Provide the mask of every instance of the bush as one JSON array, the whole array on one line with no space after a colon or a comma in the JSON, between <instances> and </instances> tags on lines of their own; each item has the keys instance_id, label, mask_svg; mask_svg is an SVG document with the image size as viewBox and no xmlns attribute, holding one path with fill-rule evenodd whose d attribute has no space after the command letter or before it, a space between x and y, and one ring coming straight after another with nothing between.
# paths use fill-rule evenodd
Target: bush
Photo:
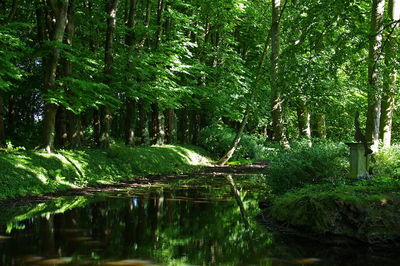
<instances>
[{"instance_id":1,"label":"bush","mask_svg":"<svg viewBox=\"0 0 400 266\"><path fill-rule=\"evenodd\" d=\"M267 181L274 193L282 194L289 190L302 187L308 184L314 184L329 183L333 184L344 183L346 179L348 168L348 149L344 144L340 144L329 142L320 142L315 144L310 148L306 142L297 142L292 144L292 148L287 151L283 151L270 158L270 163L271 167Z\"/></svg>"},{"instance_id":2,"label":"bush","mask_svg":"<svg viewBox=\"0 0 400 266\"><path fill-rule=\"evenodd\" d=\"M212 125L205 128L200 132L200 145L205 149L218 158L221 158L227 152L233 141L236 135L236 131L223 125ZM240 142L233 156L233 160L249 159L258 160L265 159L269 158L271 153L276 153L276 151L280 149L278 144L270 143L266 142L265 137L259 137L243 134Z\"/></svg>"},{"instance_id":3,"label":"bush","mask_svg":"<svg viewBox=\"0 0 400 266\"><path fill-rule=\"evenodd\" d=\"M380 177L385 177L397 179L400 179L400 144L396 144L388 148L384 148L379 150L374 156L374 161L371 166L373 170L375 176Z\"/></svg>"},{"instance_id":4,"label":"bush","mask_svg":"<svg viewBox=\"0 0 400 266\"><path fill-rule=\"evenodd\" d=\"M200 132L199 141L200 139L200 145L218 158L222 157L226 153L235 137L237 133L232 129L226 127L222 125L212 125L205 128ZM233 159L254 159L254 151L257 144L255 140L249 136L243 136L233 157Z\"/></svg>"}]
</instances>

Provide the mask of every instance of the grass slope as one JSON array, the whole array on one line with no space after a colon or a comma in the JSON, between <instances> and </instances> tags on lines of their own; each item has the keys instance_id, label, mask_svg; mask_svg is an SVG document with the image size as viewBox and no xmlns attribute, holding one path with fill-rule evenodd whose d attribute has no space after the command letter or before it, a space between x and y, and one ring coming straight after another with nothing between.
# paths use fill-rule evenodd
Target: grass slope
<instances>
[{"instance_id":1,"label":"grass slope","mask_svg":"<svg viewBox=\"0 0 400 266\"><path fill-rule=\"evenodd\" d=\"M180 173L188 171L197 165L205 164L209 159L201 155L202 151L194 147L170 146L129 148L122 146L115 146L108 150L91 149L75 151L68 151L62 150L55 154L47 154L30 151L15 151L10 153L0 152L0 199L31 194L41 194L91 185L111 183L136 177L154 174L165 174Z\"/></svg>"}]
</instances>

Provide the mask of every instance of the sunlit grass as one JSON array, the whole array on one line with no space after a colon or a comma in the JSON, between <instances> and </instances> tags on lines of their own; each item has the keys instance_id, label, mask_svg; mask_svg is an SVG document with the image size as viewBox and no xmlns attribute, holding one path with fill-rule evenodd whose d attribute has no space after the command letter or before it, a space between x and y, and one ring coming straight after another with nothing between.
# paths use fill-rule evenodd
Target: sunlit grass
<instances>
[{"instance_id":1,"label":"sunlit grass","mask_svg":"<svg viewBox=\"0 0 400 266\"><path fill-rule=\"evenodd\" d=\"M8 153L0 153L0 198L23 196L28 194L52 192L72 188L83 187L89 185L108 184L141 176L157 174L165 174L180 173L190 171L194 166L208 164L208 160L197 148L177 146L163 146L128 148L121 145L115 145L108 150L91 149L76 151L59 150L57 154L49 154L30 151L16 151Z\"/></svg>"}]
</instances>

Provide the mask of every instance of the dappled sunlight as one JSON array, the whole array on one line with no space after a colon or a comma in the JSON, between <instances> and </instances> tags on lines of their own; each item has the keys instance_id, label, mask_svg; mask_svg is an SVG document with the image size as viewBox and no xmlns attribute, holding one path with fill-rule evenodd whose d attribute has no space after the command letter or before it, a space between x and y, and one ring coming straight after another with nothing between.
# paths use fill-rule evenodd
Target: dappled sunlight
<instances>
[{"instance_id":1,"label":"dappled sunlight","mask_svg":"<svg viewBox=\"0 0 400 266\"><path fill-rule=\"evenodd\" d=\"M147 147L128 148L123 146L114 146L109 151L101 150L67 151L62 150L57 154L40 153L29 151L20 151L17 153L0 153L0 163L4 176L1 181L7 185L7 187L0 187L0 199L14 194L24 195L32 193L40 193L54 191L62 189L75 188L98 184L109 184L139 176L155 174L169 174L179 172L188 171L193 166L207 162L207 158L189 149L177 146Z\"/></svg>"}]
</instances>

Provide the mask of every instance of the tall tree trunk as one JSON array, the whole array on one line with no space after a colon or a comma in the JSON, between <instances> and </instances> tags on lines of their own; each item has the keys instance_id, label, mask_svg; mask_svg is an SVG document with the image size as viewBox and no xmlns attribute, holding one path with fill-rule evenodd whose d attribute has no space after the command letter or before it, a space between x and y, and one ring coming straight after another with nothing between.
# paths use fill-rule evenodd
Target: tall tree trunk
<instances>
[{"instance_id":1,"label":"tall tree trunk","mask_svg":"<svg viewBox=\"0 0 400 266\"><path fill-rule=\"evenodd\" d=\"M151 142L153 145L156 144L160 143L160 139L161 135L160 130L160 121L159 117L160 115L159 108L157 103L152 103L151 106L152 111L151 116L152 125L151 136Z\"/></svg>"},{"instance_id":2,"label":"tall tree trunk","mask_svg":"<svg viewBox=\"0 0 400 266\"><path fill-rule=\"evenodd\" d=\"M14 93L9 96L8 104L7 123L7 134L11 136L14 134L15 134L16 120L15 98L15 97Z\"/></svg>"},{"instance_id":3,"label":"tall tree trunk","mask_svg":"<svg viewBox=\"0 0 400 266\"><path fill-rule=\"evenodd\" d=\"M101 120L100 110L98 109L94 109L93 112L93 134L94 142L96 146L100 146L100 141L101 127L101 123L100 118Z\"/></svg>"},{"instance_id":4,"label":"tall tree trunk","mask_svg":"<svg viewBox=\"0 0 400 266\"><path fill-rule=\"evenodd\" d=\"M4 124L4 110L3 97L1 91L0 93L0 148L6 146L6 138Z\"/></svg>"},{"instance_id":5,"label":"tall tree trunk","mask_svg":"<svg viewBox=\"0 0 400 266\"><path fill-rule=\"evenodd\" d=\"M111 85L111 80L113 61L113 41L116 25L117 13L117 9L119 0L107 0L106 5L107 21L107 25L105 45L105 55L104 60L105 64L104 69L104 73L106 77L106 84ZM111 139L111 126L112 116L110 107L105 105L101 107L102 113L101 126L100 147L105 149L109 148Z\"/></svg>"},{"instance_id":6,"label":"tall tree trunk","mask_svg":"<svg viewBox=\"0 0 400 266\"><path fill-rule=\"evenodd\" d=\"M107 149L110 147L111 141L111 130L112 116L110 107L106 106L107 105L103 105L101 106L100 127L100 136L99 143L100 143L99 147L103 149Z\"/></svg>"},{"instance_id":7,"label":"tall tree trunk","mask_svg":"<svg viewBox=\"0 0 400 266\"><path fill-rule=\"evenodd\" d=\"M272 105L272 124L274 135L274 141L284 142L285 138L283 120L283 102L280 84L279 83L279 65L280 43L280 10L281 0L272 0L272 14L271 37L272 46L271 57L271 81L272 99L271 97Z\"/></svg>"},{"instance_id":8,"label":"tall tree trunk","mask_svg":"<svg viewBox=\"0 0 400 266\"><path fill-rule=\"evenodd\" d=\"M7 23L12 21L14 19L17 9L18 0L13 0L12 3L12 5L10 11L6 20Z\"/></svg>"},{"instance_id":9,"label":"tall tree trunk","mask_svg":"<svg viewBox=\"0 0 400 266\"><path fill-rule=\"evenodd\" d=\"M395 98L397 94L396 85L397 79L396 56L399 46L395 37L399 30L400 26L400 0L389 0L389 4L388 6L390 19L393 24L392 27L392 31L388 37L387 43L385 47L385 61L387 72L385 73L387 76L384 80L383 86L382 101L382 105L380 121L380 138L382 141L384 147L389 147L391 144L392 124L394 107L395 105Z\"/></svg>"},{"instance_id":10,"label":"tall tree trunk","mask_svg":"<svg viewBox=\"0 0 400 266\"><path fill-rule=\"evenodd\" d=\"M311 117L310 113L305 103L303 102L299 102L297 106L297 113L298 125L299 135L301 138L305 138L311 140L311 124L310 126Z\"/></svg>"},{"instance_id":11,"label":"tall tree trunk","mask_svg":"<svg viewBox=\"0 0 400 266\"><path fill-rule=\"evenodd\" d=\"M162 37L163 31L163 22L164 12L166 5L166 0L158 0L157 13L157 24L156 41L155 46L157 49L160 45Z\"/></svg>"},{"instance_id":12,"label":"tall tree trunk","mask_svg":"<svg viewBox=\"0 0 400 266\"><path fill-rule=\"evenodd\" d=\"M129 98L130 99L127 99L125 104L126 106L125 128L125 144L128 146L134 146L135 142L134 136L135 138L134 129L134 125L133 120L134 122L135 106L135 102L134 100Z\"/></svg>"},{"instance_id":13,"label":"tall tree trunk","mask_svg":"<svg viewBox=\"0 0 400 266\"><path fill-rule=\"evenodd\" d=\"M66 128L67 142L70 148L78 148L81 143L80 136L81 138L81 126L80 115L76 114L70 110L66 110ZM76 6L75 4L75 0L70 0L70 5L68 9L68 22L66 26L65 32L64 43L71 47L73 42L73 39L75 31L75 10ZM63 74L66 78L72 76L72 62L66 58L63 58L62 65L63 63ZM70 97L74 97L74 96L71 90L68 90L67 93Z\"/></svg>"},{"instance_id":14,"label":"tall tree trunk","mask_svg":"<svg viewBox=\"0 0 400 266\"><path fill-rule=\"evenodd\" d=\"M199 125L199 116L197 110L191 110L190 117L190 122L189 120L190 128L190 143L194 145L197 145L198 141Z\"/></svg>"},{"instance_id":15,"label":"tall tree trunk","mask_svg":"<svg viewBox=\"0 0 400 266\"><path fill-rule=\"evenodd\" d=\"M232 143L230 148L226 154L216 163L220 165L225 165L230 159L233 155L237 148L238 144L239 144L244 131L244 129L247 123L250 112L250 108L246 108L246 110L243 118L238 131Z\"/></svg>"},{"instance_id":16,"label":"tall tree trunk","mask_svg":"<svg viewBox=\"0 0 400 266\"><path fill-rule=\"evenodd\" d=\"M173 143L174 135L174 115L175 117L174 110L172 109L168 109L164 111L166 130L166 144L171 144Z\"/></svg>"},{"instance_id":17,"label":"tall tree trunk","mask_svg":"<svg viewBox=\"0 0 400 266\"><path fill-rule=\"evenodd\" d=\"M139 126L140 140L140 144L144 145L147 141L146 142L147 120L147 116L146 105L144 100L139 100Z\"/></svg>"},{"instance_id":18,"label":"tall tree trunk","mask_svg":"<svg viewBox=\"0 0 400 266\"><path fill-rule=\"evenodd\" d=\"M57 105L46 101L44 109L43 129L41 142L39 149L43 150L50 153L54 149L55 129L55 124L57 109ZM48 0L49 8L54 12L54 23L55 23L51 40L57 43L62 43L63 41L64 34L67 21L67 13L69 2L69 0ZM44 92L47 93L56 89L56 78L57 68L60 56L60 50L59 46L55 45L50 48L50 54L44 65L45 69L44 86Z\"/></svg>"},{"instance_id":19,"label":"tall tree trunk","mask_svg":"<svg viewBox=\"0 0 400 266\"><path fill-rule=\"evenodd\" d=\"M188 112L187 107L182 108L179 113L178 128L178 139L180 144L188 144L189 134Z\"/></svg>"},{"instance_id":20,"label":"tall tree trunk","mask_svg":"<svg viewBox=\"0 0 400 266\"><path fill-rule=\"evenodd\" d=\"M273 26L272 24L264 44L264 48L260 59L258 67L258 71L254 81L253 88L250 95L250 99L247 104L243 117L236 135L229 149L225 155L217 162L219 165L223 165L227 163L233 155L237 148L238 144L239 144L249 117L252 112L254 107L253 104L254 98L259 87L261 79L262 73L266 59L267 53L270 47L270 41L272 37ZM286 6L286 2L282 9L281 14L282 14ZM280 17L281 15L278 15L277 22L279 25ZM284 144L286 147L290 147L285 141Z\"/></svg>"},{"instance_id":21,"label":"tall tree trunk","mask_svg":"<svg viewBox=\"0 0 400 266\"><path fill-rule=\"evenodd\" d=\"M373 0L373 3L371 15L371 35L369 51L368 66L368 79L369 83L368 92L368 107L366 131L366 135L367 141L373 143L372 150L377 152L379 141L380 118L381 110L381 78L380 67L382 55L382 45L384 10L385 4L385 0Z\"/></svg>"},{"instance_id":22,"label":"tall tree trunk","mask_svg":"<svg viewBox=\"0 0 400 266\"><path fill-rule=\"evenodd\" d=\"M322 139L326 139L326 129L325 114L320 112L319 112L314 115L313 116L313 123L314 127L313 131L314 137Z\"/></svg>"},{"instance_id":23,"label":"tall tree trunk","mask_svg":"<svg viewBox=\"0 0 400 266\"><path fill-rule=\"evenodd\" d=\"M127 31L125 39L125 43L128 47L132 47L135 41L134 22L136 16L137 10L137 6L138 0L126 0L126 23ZM134 131L135 133L134 124L134 120L135 100L131 98L128 92L126 103L125 101L126 108L125 129L125 144L129 146L134 146L135 142L134 141ZM131 73L131 61L132 60L128 59L127 64L127 73Z\"/></svg>"},{"instance_id":24,"label":"tall tree trunk","mask_svg":"<svg viewBox=\"0 0 400 266\"><path fill-rule=\"evenodd\" d=\"M82 126L81 120L81 116L72 112L68 111L67 114L67 119L68 121L67 126L67 130L69 146L71 149L75 149L80 147L81 146Z\"/></svg>"},{"instance_id":25,"label":"tall tree trunk","mask_svg":"<svg viewBox=\"0 0 400 266\"><path fill-rule=\"evenodd\" d=\"M153 102L152 104L151 102L152 116L152 121L151 119L152 125L152 130L151 143L154 144L161 144L160 120L160 116L158 103L157 102ZM157 51L161 42L161 40L163 29L163 19L165 7L165 0L158 0L157 11L157 29L155 38L156 40L154 47Z\"/></svg>"},{"instance_id":26,"label":"tall tree trunk","mask_svg":"<svg viewBox=\"0 0 400 266\"><path fill-rule=\"evenodd\" d=\"M61 148L65 148L68 144L69 140L67 123L71 123L68 120L69 116L68 113L71 112L64 107L59 105L57 112L56 119L56 143L57 147ZM67 45L72 46L72 39L74 32L74 20L75 4L75 0L70 0L68 9L67 14L67 23L65 29L64 38L63 42ZM63 77L70 77L72 74L72 63L66 58L61 58L61 70L60 72ZM67 95L72 96L70 91L67 87Z\"/></svg>"},{"instance_id":27,"label":"tall tree trunk","mask_svg":"<svg viewBox=\"0 0 400 266\"><path fill-rule=\"evenodd\" d=\"M66 145L68 141L67 131L66 120L67 122L66 113L67 111L65 107L61 106L59 106L57 110L56 119L56 136L55 143L57 148L65 148Z\"/></svg>"}]
</instances>

